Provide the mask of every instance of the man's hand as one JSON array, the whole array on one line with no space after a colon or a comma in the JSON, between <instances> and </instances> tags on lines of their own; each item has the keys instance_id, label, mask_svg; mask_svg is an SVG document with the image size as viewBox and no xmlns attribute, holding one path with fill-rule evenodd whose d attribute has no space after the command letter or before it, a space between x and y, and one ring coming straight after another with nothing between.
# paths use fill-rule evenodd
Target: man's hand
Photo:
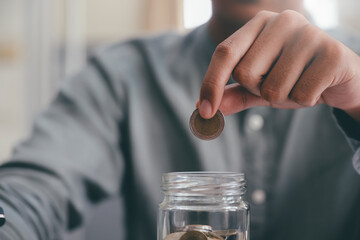
<instances>
[{"instance_id":1,"label":"man's hand","mask_svg":"<svg viewBox=\"0 0 360 240\"><path fill-rule=\"evenodd\" d=\"M360 122L360 58L353 52L341 43L329 36L321 30L308 22L304 16L294 11L287 10L279 14L266 11L259 12L254 18L224 41L217 46L202 85L199 104L201 117L211 118L216 112L220 108L224 114L232 114L254 106L269 106L277 108L288 108L292 109L313 106L317 104L325 104L343 110ZM231 75L237 83L224 87Z\"/></svg>"}]
</instances>

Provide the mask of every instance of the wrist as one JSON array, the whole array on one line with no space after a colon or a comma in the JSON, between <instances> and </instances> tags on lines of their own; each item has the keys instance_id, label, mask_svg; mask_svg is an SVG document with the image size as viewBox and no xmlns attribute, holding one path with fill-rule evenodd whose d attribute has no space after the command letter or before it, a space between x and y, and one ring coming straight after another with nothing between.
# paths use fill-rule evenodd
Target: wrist
<instances>
[{"instance_id":1,"label":"wrist","mask_svg":"<svg viewBox=\"0 0 360 240\"><path fill-rule=\"evenodd\" d=\"M343 100L344 106L345 107L341 108L341 109L359 123L360 123L360 94L359 96L360 88L360 58L357 54L350 50L350 55L348 56L352 56L351 64L348 65L349 67L346 75L349 79L346 84L344 84L345 88L343 89L346 94L344 94L347 98L344 102Z\"/></svg>"},{"instance_id":2,"label":"wrist","mask_svg":"<svg viewBox=\"0 0 360 240\"><path fill-rule=\"evenodd\" d=\"M350 116L356 121L359 123L360 123L360 106L358 107L357 107L349 109L343 109L343 111L347 113Z\"/></svg>"},{"instance_id":3,"label":"wrist","mask_svg":"<svg viewBox=\"0 0 360 240\"><path fill-rule=\"evenodd\" d=\"M360 93L359 95L360 89L360 70L359 73L352 73L352 78L346 83L340 86L339 85L338 94L344 97L338 97L339 103L339 105L334 107L337 107L342 110L350 116L359 123L360 123ZM357 64L357 69L360 69L360 62L358 66Z\"/></svg>"},{"instance_id":4,"label":"wrist","mask_svg":"<svg viewBox=\"0 0 360 240\"><path fill-rule=\"evenodd\" d=\"M5 216L5 214L2 208L0 206L0 227L4 225L6 221Z\"/></svg>"}]
</instances>

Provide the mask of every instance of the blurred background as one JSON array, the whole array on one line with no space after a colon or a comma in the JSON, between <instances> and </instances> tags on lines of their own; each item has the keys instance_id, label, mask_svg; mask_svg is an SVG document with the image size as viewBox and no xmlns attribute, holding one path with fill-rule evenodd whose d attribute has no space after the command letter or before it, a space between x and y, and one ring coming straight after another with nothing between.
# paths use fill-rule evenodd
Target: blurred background
<instances>
[{"instance_id":1,"label":"blurred background","mask_svg":"<svg viewBox=\"0 0 360 240\"><path fill-rule=\"evenodd\" d=\"M187 31L207 21L211 14L211 0L80 0L0 0L0 162L9 157L13 145L28 134L34 118L51 100L56 92L61 80L79 70L84 64L88 55L97 46L147 34L152 34L171 29L178 31ZM360 0L305 0L306 7L316 24L325 29L339 27L356 32L360 32ZM115 222L107 227L117 226Z\"/></svg>"},{"instance_id":2,"label":"blurred background","mask_svg":"<svg viewBox=\"0 0 360 240\"><path fill-rule=\"evenodd\" d=\"M0 162L10 156L12 145L28 134L33 119L40 110L49 103L57 89L61 80L77 71L83 66L87 56L95 46L123 40L132 37L151 33L152 34L170 29L181 31L186 31L207 21L211 14L211 0L206 0L89 0L0 0L0 149ZM339 26L358 32L360 28L360 1L354 0L305 0L306 7L316 23L323 28L333 28Z\"/></svg>"}]
</instances>

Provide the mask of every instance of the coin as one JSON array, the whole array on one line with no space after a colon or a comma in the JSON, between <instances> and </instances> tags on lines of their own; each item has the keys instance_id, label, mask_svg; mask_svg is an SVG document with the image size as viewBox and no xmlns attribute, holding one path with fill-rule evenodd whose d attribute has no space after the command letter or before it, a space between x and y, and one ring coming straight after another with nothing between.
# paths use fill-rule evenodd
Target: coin
<instances>
[{"instance_id":1,"label":"coin","mask_svg":"<svg viewBox=\"0 0 360 240\"><path fill-rule=\"evenodd\" d=\"M190 231L186 232L184 235L183 234L179 240L208 240L207 236L204 233L196 231Z\"/></svg>"},{"instance_id":2,"label":"coin","mask_svg":"<svg viewBox=\"0 0 360 240\"><path fill-rule=\"evenodd\" d=\"M199 109L196 109L193 113L190 118L190 128L193 134L197 137L203 140L212 140L216 138L220 135L224 128L225 123L224 118L224 116L220 110L218 110L213 118L209 119L205 119L200 116Z\"/></svg>"},{"instance_id":3,"label":"coin","mask_svg":"<svg viewBox=\"0 0 360 240\"><path fill-rule=\"evenodd\" d=\"M219 235L213 232L206 232L208 233L204 233L207 237L208 240L224 240L224 238L223 238Z\"/></svg>"},{"instance_id":4,"label":"coin","mask_svg":"<svg viewBox=\"0 0 360 240\"><path fill-rule=\"evenodd\" d=\"M184 231L195 231L206 232L210 232L212 231L212 227L207 225L188 225L183 228Z\"/></svg>"},{"instance_id":5,"label":"coin","mask_svg":"<svg viewBox=\"0 0 360 240\"><path fill-rule=\"evenodd\" d=\"M178 240L186 233L184 232L174 232L176 233L172 233L166 236L165 239L166 240Z\"/></svg>"},{"instance_id":6,"label":"coin","mask_svg":"<svg viewBox=\"0 0 360 240\"><path fill-rule=\"evenodd\" d=\"M238 237L238 231L235 229L231 229L227 230L214 230L214 234L215 233L220 236L225 240L232 240L241 239L239 238Z\"/></svg>"}]
</instances>

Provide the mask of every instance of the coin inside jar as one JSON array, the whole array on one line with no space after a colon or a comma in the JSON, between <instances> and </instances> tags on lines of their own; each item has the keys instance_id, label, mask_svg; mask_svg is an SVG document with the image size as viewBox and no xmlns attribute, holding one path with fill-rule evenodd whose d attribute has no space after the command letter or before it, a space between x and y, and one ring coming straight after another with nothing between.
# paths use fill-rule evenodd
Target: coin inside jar
<instances>
[{"instance_id":1,"label":"coin inside jar","mask_svg":"<svg viewBox=\"0 0 360 240\"><path fill-rule=\"evenodd\" d=\"M212 231L212 227L207 225L188 225L183 228L183 231L187 232L188 231L195 231L206 232L210 232Z\"/></svg>"},{"instance_id":2,"label":"coin inside jar","mask_svg":"<svg viewBox=\"0 0 360 240\"><path fill-rule=\"evenodd\" d=\"M186 233L184 232L174 232L176 233L172 233L166 236L164 240L178 240Z\"/></svg>"},{"instance_id":3,"label":"coin inside jar","mask_svg":"<svg viewBox=\"0 0 360 240\"><path fill-rule=\"evenodd\" d=\"M186 232L184 235L183 234L179 240L206 240L208 239L206 235L204 233L196 231L190 231Z\"/></svg>"},{"instance_id":4,"label":"coin inside jar","mask_svg":"<svg viewBox=\"0 0 360 240\"><path fill-rule=\"evenodd\" d=\"M220 110L217 111L213 118L209 119L205 119L200 116L199 109L196 109L191 116L190 121L190 128L193 134L197 137L203 140L212 140L216 138L220 135L224 128L225 123L224 118L224 116Z\"/></svg>"},{"instance_id":5,"label":"coin inside jar","mask_svg":"<svg viewBox=\"0 0 360 240\"><path fill-rule=\"evenodd\" d=\"M172 233L166 236L164 240L224 240L228 238L225 238L225 239L219 235L213 232L209 232L193 231L189 231L185 232L178 232Z\"/></svg>"},{"instance_id":6,"label":"coin inside jar","mask_svg":"<svg viewBox=\"0 0 360 240\"><path fill-rule=\"evenodd\" d=\"M213 232L220 236L225 240L232 240L241 239L243 238L239 238L238 235L239 235L237 230L233 229L229 229L231 230L216 230Z\"/></svg>"}]
</instances>

